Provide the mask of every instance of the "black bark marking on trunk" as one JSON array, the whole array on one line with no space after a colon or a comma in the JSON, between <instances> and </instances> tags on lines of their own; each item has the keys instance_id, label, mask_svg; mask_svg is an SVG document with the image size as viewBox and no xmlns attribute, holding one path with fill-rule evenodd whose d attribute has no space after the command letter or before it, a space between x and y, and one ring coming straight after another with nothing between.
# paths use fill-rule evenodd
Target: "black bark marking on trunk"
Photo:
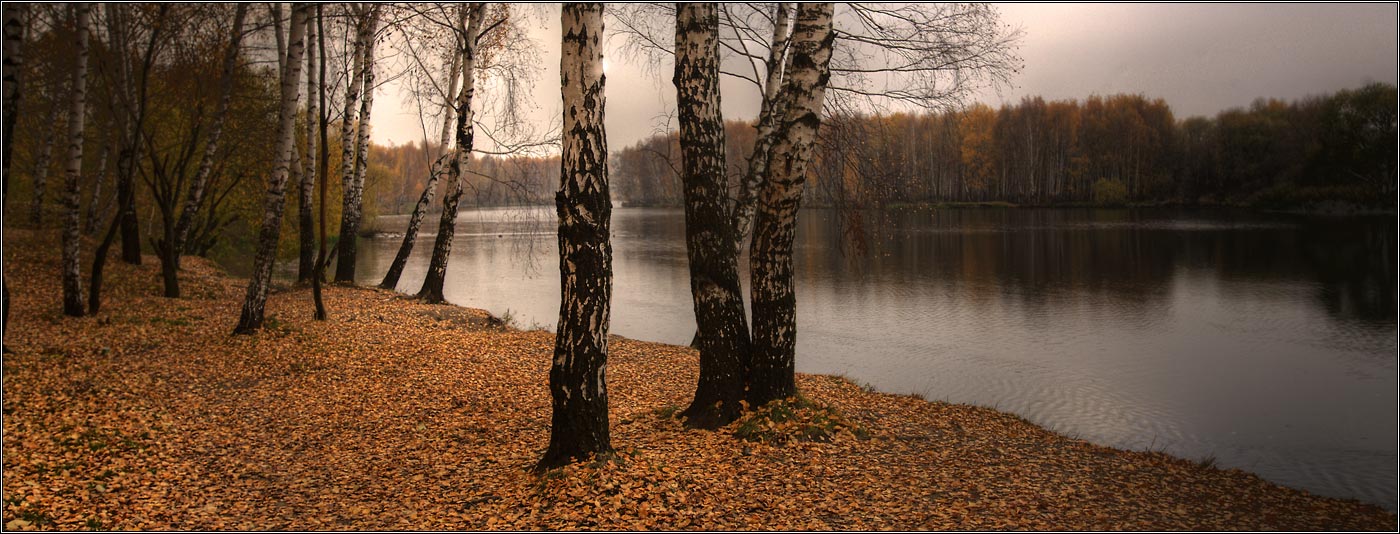
<instances>
[{"instance_id":1,"label":"black bark marking on trunk","mask_svg":"<svg viewBox=\"0 0 1400 534\"><path fill-rule=\"evenodd\" d=\"M775 146L757 211L750 256L753 327L753 347L749 378L749 402L755 406L797 394L795 375L795 291L793 283L793 241L807 165L816 139L834 37L832 26L832 3L799 5L792 38L792 60L784 88L787 108L783 126L784 134Z\"/></svg>"},{"instance_id":2,"label":"black bark marking on trunk","mask_svg":"<svg viewBox=\"0 0 1400 534\"><path fill-rule=\"evenodd\" d=\"M79 269L80 228L81 222L80 202L81 198L80 180L82 169L85 121L87 69L89 46L88 26L91 6L86 3L74 3L70 8L75 31L76 51L70 86L68 129L65 174L64 214L62 236L62 273L63 311L65 315L77 317L84 315L83 293Z\"/></svg>"},{"instance_id":3,"label":"black bark marking on trunk","mask_svg":"<svg viewBox=\"0 0 1400 534\"><path fill-rule=\"evenodd\" d=\"M602 4L565 4L562 15L561 88L564 113L560 188L556 196L556 209L559 219L558 240L560 251L561 293L560 315L550 376L552 417L549 447L535 469L540 471L580 460L606 457L612 453L608 421L606 370L612 277L610 231L611 202L608 188L606 139L604 129L605 80L601 68Z\"/></svg>"},{"instance_id":4,"label":"black bark marking on trunk","mask_svg":"<svg viewBox=\"0 0 1400 534\"><path fill-rule=\"evenodd\" d=\"M281 82L281 108L279 112L276 165L269 178L268 188L264 201L264 214L258 237L258 243L253 270L235 334L249 334L261 328L264 320L264 310L279 238L283 212L286 202L286 188L292 157L296 110L299 97L298 85L303 53L307 4L294 4L289 35L286 60Z\"/></svg>"},{"instance_id":5,"label":"black bark marking on trunk","mask_svg":"<svg viewBox=\"0 0 1400 534\"><path fill-rule=\"evenodd\" d=\"M689 426L714 429L735 420L742 412L750 341L738 272L738 256L735 246L735 228L729 220L725 166L725 136L720 105L719 69L718 10L714 3L678 4L676 19L674 84L677 90L685 204L686 239L692 295L700 354L700 375L692 404L681 414Z\"/></svg>"},{"instance_id":6,"label":"black bark marking on trunk","mask_svg":"<svg viewBox=\"0 0 1400 534\"><path fill-rule=\"evenodd\" d=\"M463 193L462 172L474 146L473 116L471 106L474 95L476 37L484 19L484 8L480 5L467 6L469 13L464 40L458 43L462 61L462 85L456 100L456 148L448 169L448 190L444 197L443 211L440 218L439 227L425 280L416 296L428 303L440 303L446 301L443 293L447 268L455 234L455 226L460 200Z\"/></svg>"},{"instance_id":7,"label":"black bark marking on trunk","mask_svg":"<svg viewBox=\"0 0 1400 534\"><path fill-rule=\"evenodd\" d=\"M4 19L3 24L3 116L3 188L0 203L7 206L8 192L10 177L13 131L19 115L19 104L22 92L21 73L24 63L24 52L23 41L25 25L29 8L28 4L5 4L3 8ZM8 328L8 319L11 308L9 286L7 277L0 277L0 286L3 290L3 312L0 316L0 337ZM3 353L9 353L8 347L3 347Z\"/></svg>"},{"instance_id":8,"label":"black bark marking on trunk","mask_svg":"<svg viewBox=\"0 0 1400 534\"><path fill-rule=\"evenodd\" d=\"M306 54L307 92L306 150L303 159L303 169L298 193L298 216L299 246L297 279L299 284L310 283L314 271L317 247L313 215L314 201L313 197L317 173L317 120L319 116L318 101L314 96L319 85L315 63L318 52L315 21L308 17L307 24L307 50Z\"/></svg>"}]
</instances>

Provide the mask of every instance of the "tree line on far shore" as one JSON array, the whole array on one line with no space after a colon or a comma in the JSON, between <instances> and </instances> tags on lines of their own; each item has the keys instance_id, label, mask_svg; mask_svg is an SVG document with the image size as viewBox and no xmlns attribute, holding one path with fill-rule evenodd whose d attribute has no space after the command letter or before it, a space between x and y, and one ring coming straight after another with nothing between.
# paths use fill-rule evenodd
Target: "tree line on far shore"
<instances>
[{"instance_id":1,"label":"tree line on far shore","mask_svg":"<svg viewBox=\"0 0 1400 534\"><path fill-rule=\"evenodd\" d=\"M1396 185L1396 87L1374 82L1362 87L1290 102L1260 98L1247 108L1226 109L1213 117L1176 118L1166 101L1128 94L1050 101L1035 96L995 109L979 103L958 110L868 115L832 115L824 121L821 138L803 205L868 207L939 202L1008 202L1023 205L1119 205L1135 203L1242 204L1273 208L1304 208L1331 201L1355 207L1392 209ZM677 134L657 135L613 153L618 199L632 205L681 206L681 181L673 169L680 153ZM744 161L755 138L750 124L733 120L726 123L728 161ZM731 163L729 171L731 187L740 180L740 169Z\"/></svg>"}]
</instances>

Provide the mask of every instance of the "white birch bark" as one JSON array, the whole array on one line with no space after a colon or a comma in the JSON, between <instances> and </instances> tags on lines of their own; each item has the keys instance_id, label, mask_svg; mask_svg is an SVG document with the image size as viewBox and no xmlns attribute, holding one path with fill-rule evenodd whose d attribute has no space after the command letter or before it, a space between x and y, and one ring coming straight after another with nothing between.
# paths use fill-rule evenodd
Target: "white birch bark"
<instances>
[{"instance_id":1,"label":"white birch bark","mask_svg":"<svg viewBox=\"0 0 1400 534\"><path fill-rule=\"evenodd\" d=\"M361 98L370 99L365 93L365 80L372 70L372 58L366 58L373 53L373 27L377 7L365 12L361 6L357 11L357 35L354 47L354 73L347 91L345 113L342 123L342 216L337 247L337 262L334 280L347 283L353 283L356 236L360 214L359 189L356 185L359 174L359 141L357 134L366 127L368 117L363 116L364 106L359 107L360 116L356 116L356 104ZM354 128L359 123L360 129Z\"/></svg>"},{"instance_id":2,"label":"white birch bark","mask_svg":"<svg viewBox=\"0 0 1400 534\"><path fill-rule=\"evenodd\" d=\"M474 145L474 134L472 104L474 98L477 37L481 30L485 9L481 4L472 4L465 7L469 12L468 19L463 41L459 43L461 59L462 85L456 100L456 145L452 159L448 166L448 189L443 200L443 208L426 277L416 296L430 303L439 303L445 300L443 292L447 267L452 249L460 199L464 191L463 175Z\"/></svg>"},{"instance_id":3,"label":"white birch bark","mask_svg":"<svg viewBox=\"0 0 1400 534\"><path fill-rule=\"evenodd\" d=\"M254 265L235 335L251 333L262 327L267 294L270 285L286 198L286 184L290 169L295 135L295 122L299 96L299 88L307 12L309 8L307 4L293 4L285 65L281 78L279 121L276 140L275 162L268 184Z\"/></svg>"},{"instance_id":4,"label":"white birch bark","mask_svg":"<svg viewBox=\"0 0 1400 534\"><path fill-rule=\"evenodd\" d=\"M803 192L806 169L812 154L821 120L820 114L829 76L829 65L835 36L832 25L833 4L824 3L799 5L792 38L792 61L784 88L787 108L781 124L783 135L776 143L759 199L750 256L753 346L750 374L750 403L757 405L796 394L795 377L795 293L793 285L792 256L797 214Z\"/></svg>"},{"instance_id":5,"label":"white birch bark","mask_svg":"<svg viewBox=\"0 0 1400 534\"><path fill-rule=\"evenodd\" d=\"M430 170L429 178L412 213L400 247L385 276L378 287L385 289L394 290L397 286L403 270L415 244L417 235L427 211L433 200L441 177L445 169L452 139L455 105L450 101L445 105L443 122L440 131L440 142L441 152L435 160ZM454 99L459 82L460 56L454 53L448 61L449 84L446 96Z\"/></svg>"},{"instance_id":6,"label":"white birch bark","mask_svg":"<svg viewBox=\"0 0 1400 534\"><path fill-rule=\"evenodd\" d=\"M86 3L75 3L70 5L75 35L75 60L73 68L69 96L68 125L65 179L64 214L62 238L62 281L64 314L71 316L82 316L84 312L82 286L79 269L79 254L81 218L80 203L81 198L80 179L82 171L86 102L87 68L89 49L89 31L90 5Z\"/></svg>"},{"instance_id":7,"label":"white birch bark","mask_svg":"<svg viewBox=\"0 0 1400 534\"><path fill-rule=\"evenodd\" d=\"M612 278L609 232L611 207L608 185L606 138L604 130L605 81L602 69L603 5L596 4L565 4L562 10L561 90L563 105L563 127L560 188L555 198L559 222L558 239L560 250L561 293L560 316L550 375L552 414L550 444L536 469L544 469L611 453L606 376Z\"/></svg>"},{"instance_id":8,"label":"white birch bark","mask_svg":"<svg viewBox=\"0 0 1400 534\"><path fill-rule=\"evenodd\" d=\"M307 117L305 130L306 148L303 158L303 167L299 186L298 205L298 227L299 231L298 282L303 283L309 282L314 268L316 249L316 239L312 212L313 208L313 191L317 175L318 133L318 122L320 111L316 95L320 82L316 64L318 54L325 52L318 50L317 44L318 38L315 19L307 16L306 27L306 73Z\"/></svg>"},{"instance_id":9,"label":"white birch bark","mask_svg":"<svg viewBox=\"0 0 1400 534\"><path fill-rule=\"evenodd\" d=\"M223 131L231 101L246 13L246 4L239 3L236 8L228 47L225 52L221 75L220 100L211 124L208 138L194 177L187 192L186 199L176 226L173 251L178 265L180 255L184 253L189 234L203 202L203 197L212 169Z\"/></svg>"}]
</instances>

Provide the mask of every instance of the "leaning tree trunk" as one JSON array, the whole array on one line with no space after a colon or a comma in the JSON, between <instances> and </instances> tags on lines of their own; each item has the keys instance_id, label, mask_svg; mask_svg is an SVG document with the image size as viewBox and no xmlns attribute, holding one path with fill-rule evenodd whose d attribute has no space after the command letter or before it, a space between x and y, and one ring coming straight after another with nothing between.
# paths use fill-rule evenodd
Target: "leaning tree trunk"
<instances>
[{"instance_id":1,"label":"leaning tree trunk","mask_svg":"<svg viewBox=\"0 0 1400 534\"><path fill-rule=\"evenodd\" d=\"M25 25L29 9L27 4L4 4L3 9L3 136L3 188L0 192L0 205L7 204L14 128L17 121L22 87L20 74L24 64L24 50L23 43ZM7 277L0 277L0 286L3 286L3 311L0 315L0 335L8 330L8 318L11 306L9 288Z\"/></svg>"},{"instance_id":2,"label":"leaning tree trunk","mask_svg":"<svg viewBox=\"0 0 1400 534\"><path fill-rule=\"evenodd\" d=\"M364 175L363 166L367 155L369 114L371 109L374 77L374 33L377 22L378 6L370 8L361 24L355 48L359 56L355 59L359 69L354 78L355 90L362 95L358 121L358 137L351 139L353 130L343 124L342 128L343 156L346 160L342 162L344 188L340 239L337 245L338 256L335 278L336 282L354 283L356 252L356 239L362 214L362 198ZM347 95L347 116L354 101Z\"/></svg>"},{"instance_id":3,"label":"leaning tree trunk","mask_svg":"<svg viewBox=\"0 0 1400 534\"><path fill-rule=\"evenodd\" d=\"M47 186L47 179L52 163L52 155L55 142L55 125L59 119L62 106L58 102L54 102L51 107L47 121L38 126L43 130L43 136L40 142L40 152L35 161L35 167L32 174L33 188L29 218L30 224L36 227L42 224L43 201Z\"/></svg>"},{"instance_id":4,"label":"leaning tree trunk","mask_svg":"<svg viewBox=\"0 0 1400 534\"><path fill-rule=\"evenodd\" d=\"M725 170L725 134L720 104L719 69L719 22L717 5L713 3L678 3L675 26L675 64L673 81L676 87L682 155L686 237L692 295L700 345L700 377L692 403L682 414L688 425L713 429L731 422L741 414L750 339L738 273L738 259L726 204L728 179Z\"/></svg>"},{"instance_id":5,"label":"leaning tree trunk","mask_svg":"<svg viewBox=\"0 0 1400 534\"><path fill-rule=\"evenodd\" d=\"M317 60L318 82L316 89L316 97L319 113L316 119L319 137L318 185L319 211L318 224L319 236L317 244L318 250L312 280L315 320L326 320L328 316L323 302L322 285L326 264L327 221L326 204L327 188L329 177L328 108L326 100L327 56L326 52L323 8L323 4L316 4L315 28L319 53Z\"/></svg>"},{"instance_id":6,"label":"leaning tree trunk","mask_svg":"<svg viewBox=\"0 0 1400 534\"><path fill-rule=\"evenodd\" d=\"M88 29L90 10L90 5L86 3L76 3L71 5L75 34L75 62L73 68L69 93L69 111L65 176L64 219L62 237L62 281L64 314L75 317L84 315L84 307L79 267L79 255L81 215L81 196L80 179L82 172L86 101L87 64L89 49Z\"/></svg>"},{"instance_id":7,"label":"leaning tree trunk","mask_svg":"<svg viewBox=\"0 0 1400 534\"><path fill-rule=\"evenodd\" d=\"M318 100L315 96L319 82L315 65L318 52L317 47L317 34L314 20L308 17L306 24L307 119L305 132L306 146L298 198L299 257L297 275L298 284L309 283L313 275L316 251L316 239L313 215L313 190L316 182L317 132L319 113Z\"/></svg>"},{"instance_id":8,"label":"leaning tree trunk","mask_svg":"<svg viewBox=\"0 0 1400 534\"><path fill-rule=\"evenodd\" d=\"M107 9L109 45L118 52L117 84L114 90L125 92L127 104L115 114L118 145L117 174L117 213L103 240L95 250L90 277L89 300L89 314L95 314L100 309L102 278L108 251L120 229L123 243L122 261L140 265L141 259L137 221L135 214L134 163L139 156L141 143L136 142L144 125L146 97L146 84L169 5L161 3L157 9L157 23L151 30L143 61L144 68L139 93L130 86L129 64L124 56L128 49L122 22L125 17L125 4L112 4Z\"/></svg>"},{"instance_id":9,"label":"leaning tree trunk","mask_svg":"<svg viewBox=\"0 0 1400 534\"><path fill-rule=\"evenodd\" d=\"M783 90L787 92L788 108L781 126L785 131L775 147L759 202L750 254L753 325L753 346L749 384L749 401L754 406L796 394L795 377L795 294L793 284L793 241L806 170L817 136L823 99L829 77L829 64L835 36L832 26L833 4L823 3L799 5L792 40L793 60Z\"/></svg>"},{"instance_id":10,"label":"leaning tree trunk","mask_svg":"<svg viewBox=\"0 0 1400 534\"><path fill-rule=\"evenodd\" d=\"M737 252L742 251L743 242L751 230L756 204L757 194L761 187L772 157L772 150L779 136L775 124L785 111L784 101L779 98L785 94L780 90L787 64L784 59L791 40L790 14L796 7L785 3L777 3L775 7L775 21L769 56L766 61L767 71L759 119L756 126L755 141L744 178L740 185L738 196L731 219L735 230L733 246Z\"/></svg>"},{"instance_id":11,"label":"leaning tree trunk","mask_svg":"<svg viewBox=\"0 0 1400 534\"><path fill-rule=\"evenodd\" d=\"M453 243L460 199L463 193L463 173L474 145L473 113L471 107L474 96L476 38L484 17L484 8L477 3L465 8L470 10L464 37L460 43L462 85L456 99L456 148L448 169L448 190L445 195L443 208L425 281L416 296L431 304L445 302L444 291L446 270Z\"/></svg>"},{"instance_id":12,"label":"leaning tree trunk","mask_svg":"<svg viewBox=\"0 0 1400 534\"><path fill-rule=\"evenodd\" d=\"M175 228L173 252L178 267L180 255L184 254L189 234L203 202L203 198L212 170L231 100L246 12L247 4L239 3L236 8L228 47L225 52L221 75L220 99L210 127L209 135L195 175L190 184L182 210Z\"/></svg>"},{"instance_id":13,"label":"leaning tree trunk","mask_svg":"<svg viewBox=\"0 0 1400 534\"><path fill-rule=\"evenodd\" d=\"M264 309L271 279L286 198L286 184L290 168L295 135L295 122L299 96L298 84L302 66L307 4L295 4L292 11L285 66L281 81L281 104L276 141L276 158L264 203L264 214L258 238L255 260L240 318L234 334L247 334L261 328L264 318Z\"/></svg>"},{"instance_id":14,"label":"leaning tree trunk","mask_svg":"<svg viewBox=\"0 0 1400 534\"><path fill-rule=\"evenodd\" d=\"M411 216L400 247L384 278L378 286L384 289L394 290L397 286L403 270L414 246L418 232L435 195L445 164L444 157L451 141L452 125L454 107L450 102L445 107L444 118L440 134L440 146L443 152L433 164L425 188L416 204ZM458 72L459 57L454 53L449 61L449 87L446 95L449 99L454 97L460 79Z\"/></svg>"},{"instance_id":15,"label":"leaning tree trunk","mask_svg":"<svg viewBox=\"0 0 1400 534\"><path fill-rule=\"evenodd\" d=\"M561 282L561 305L550 379L553 412L549 447L536 468L540 470L561 466L572 461L611 454L606 376L612 269L612 252L609 236L611 205L608 184L606 138L604 128L605 82L602 70L603 4L573 4L563 5L561 71L563 118L560 189L556 195Z\"/></svg>"}]
</instances>

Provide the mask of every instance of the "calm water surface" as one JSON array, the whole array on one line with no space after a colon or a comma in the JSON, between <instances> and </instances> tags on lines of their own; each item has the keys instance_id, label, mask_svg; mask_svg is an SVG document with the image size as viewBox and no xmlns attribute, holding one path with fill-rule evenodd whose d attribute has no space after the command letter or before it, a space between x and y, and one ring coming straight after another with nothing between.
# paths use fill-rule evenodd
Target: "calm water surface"
<instances>
[{"instance_id":1,"label":"calm water surface","mask_svg":"<svg viewBox=\"0 0 1400 534\"><path fill-rule=\"evenodd\" d=\"M1397 480L1396 218L1313 218L1224 210L989 209L862 213L869 236L862 251L844 239L834 211L804 210L796 242L798 371L842 374L885 391L1000 408L1067 435L1121 448L1162 450L1189 459L1215 458L1218 466L1243 468L1276 482L1330 496L1355 498L1395 509ZM518 325L552 327L557 318L559 291L553 210L500 209L463 212L445 289L449 301L512 316ZM613 216L614 282L612 333L637 339L685 345L694 333L681 210L616 209ZM377 284L396 252L400 237L362 239L358 269L361 284ZM416 292L425 273L432 237L421 238L398 290ZM406 217L382 217L376 227L399 230Z\"/></svg>"}]
</instances>

